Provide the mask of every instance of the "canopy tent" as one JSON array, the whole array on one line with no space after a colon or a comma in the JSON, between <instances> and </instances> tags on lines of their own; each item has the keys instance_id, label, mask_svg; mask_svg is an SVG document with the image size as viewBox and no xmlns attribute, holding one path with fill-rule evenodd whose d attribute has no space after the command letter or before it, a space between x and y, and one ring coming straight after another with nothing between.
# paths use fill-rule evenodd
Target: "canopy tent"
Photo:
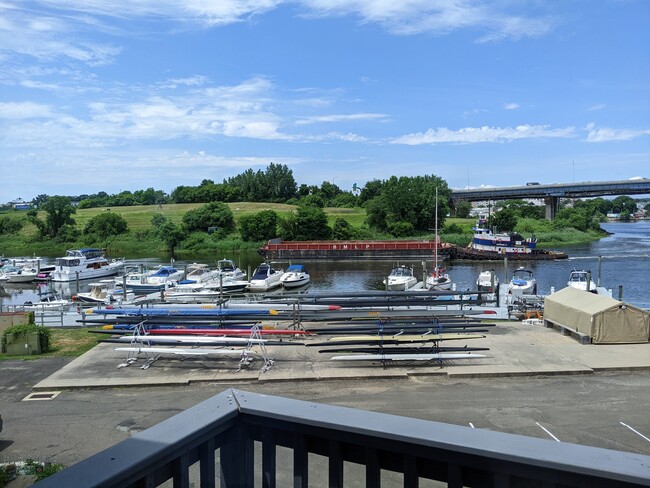
<instances>
[{"instance_id":1,"label":"canopy tent","mask_svg":"<svg viewBox=\"0 0 650 488\"><path fill-rule=\"evenodd\" d=\"M592 343L642 343L650 341L650 313L633 306L608 297L584 291L572 287L568 287L546 297L544 301L544 320L559 325L572 329L591 338Z\"/></svg>"}]
</instances>

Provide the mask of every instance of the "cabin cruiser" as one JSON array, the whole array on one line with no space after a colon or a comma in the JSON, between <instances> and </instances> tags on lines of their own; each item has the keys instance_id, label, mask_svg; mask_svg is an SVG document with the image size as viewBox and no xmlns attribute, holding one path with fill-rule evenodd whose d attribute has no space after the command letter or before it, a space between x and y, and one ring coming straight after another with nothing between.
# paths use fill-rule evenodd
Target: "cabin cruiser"
<instances>
[{"instance_id":1,"label":"cabin cruiser","mask_svg":"<svg viewBox=\"0 0 650 488\"><path fill-rule=\"evenodd\" d=\"M178 282L183 284L200 283L206 283L219 277L219 270L215 269L210 269L207 264L201 263L194 263L187 265L187 272L183 280Z\"/></svg>"},{"instance_id":2,"label":"cabin cruiser","mask_svg":"<svg viewBox=\"0 0 650 488\"><path fill-rule=\"evenodd\" d=\"M537 291L537 283L532 271L524 268L525 267L520 267L514 271L513 275L510 281L510 289L509 293L513 295L534 295Z\"/></svg>"},{"instance_id":3,"label":"cabin cruiser","mask_svg":"<svg viewBox=\"0 0 650 488\"><path fill-rule=\"evenodd\" d=\"M283 273L281 269L276 270L269 263L261 263L255 270L247 287L248 291L259 292L264 292L282 285L280 280Z\"/></svg>"},{"instance_id":4,"label":"cabin cruiser","mask_svg":"<svg viewBox=\"0 0 650 488\"><path fill-rule=\"evenodd\" d=\"M306 285L310 282L310 275L307 271L304 265L300 264L291 264L281 276L280 280L284 288L295 288L300 287Z\"/></svg>"},{"instance_id":5,"label":"cabin cruiser","mask_svg":"<svg viewBox=\"0 0 650 488\"><path fill-rule=\"evenodd\" d=\"M405 291L414 287L417 283L417 278L413 275L413 268L402 265L392 269L388 277L383 281L388 291Z\"/></svg>"},{"instance_id":6,"label":"cabin cruiser","mask_svg":"<svg viewBox=\"0 0 650 488\"><path fill-rule=\"evenodd\" d=\"M482 271L476 281L477 289L479 291L494 293L497 289L499 285L499 280L494 270L489 270L485 271Z\"/></svg>"},{"instance_id":7,"label":"cabin cruiser","mask_svg":"<svg viewBox=\"0 0 650 488\"><path fill-rule=\"evenodd\" d=\"M446 269L441 267L437 267L426 277L426 288L430 290L443 291L452 289L452 281L448 274L446 273Z\"/></svg>"},{"instance_id":8,"label":"cabin cruiser","mask_svg":"<svg viewBox=\"0 0 650 488\"><path fill-rule=\"evenodd\" d=\"M597 293L597 286L591 278L591 272L586 270L575 270L570 273L570 276L567 285L583 291L588 291L593 293Z\"/></svg>"},{"instance_id":9,"label":"cabin cruiser","mask_svg":"<svg viewBox=\"0 0 650 488\"><path fill-rule=\"evenodd\" d=\"M50 274L52 281L59 282L66 282L73 281L77 279L92 279L107 276L115 275L125 264L125 259L112 259L110 262L104 255L104 251L100 249L88 248L81 248L83 249L68 250L66 256L56 259L55 264L55 270Z\"/></svg>"}]
</instances>

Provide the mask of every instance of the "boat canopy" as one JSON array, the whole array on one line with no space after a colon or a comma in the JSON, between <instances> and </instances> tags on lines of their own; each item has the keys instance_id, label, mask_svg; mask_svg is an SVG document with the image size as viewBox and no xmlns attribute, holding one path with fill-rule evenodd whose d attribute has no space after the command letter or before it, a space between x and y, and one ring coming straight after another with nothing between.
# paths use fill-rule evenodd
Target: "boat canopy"
<instances>
[{"instance_id":1,"label":"boat canopy","mask_svg":"<svg viewBox=\"0 0 650 488\"><path fill-rule=\"evenodd\" d=\"M306 272L306 269L304 265L300 264L291 264L293 265L289 265L285 272L294 272L298 273L302 272Z\"/></svg>"}]
</instances>

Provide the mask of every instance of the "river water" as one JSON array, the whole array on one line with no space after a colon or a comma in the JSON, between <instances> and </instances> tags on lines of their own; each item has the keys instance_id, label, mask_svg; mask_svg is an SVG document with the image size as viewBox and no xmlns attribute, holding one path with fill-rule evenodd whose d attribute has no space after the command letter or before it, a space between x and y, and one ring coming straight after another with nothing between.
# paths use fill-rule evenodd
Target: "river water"
<instances>
[{"instance_id":1,"label":"river water","mask_svg":"<svg viewBox=\"0 0 650 488\"><path fill-rule=\"evenodd\" d=\"M593 279L598 285L600 268L600 285L611 290L614 298L619 298L621 293L624 301L643 308L650 308L650 220L631 223L608 223L600 225L612 235L590 243L555 248L569 254L569 260L549 261L533 261L522 263L508 262L507 269L503 262L477 262L453 261L444 263L458 290L474 290L478 274L484 270L494 269L501 282L506 282L518 266L523 265L533 271L538 283L538 294L545 295L565 287L570 273L573 269L586 269L592 272ZM321 292L383 290L382 281L397 261L351 261L347 262L311 262L305 263L311 275L310 291ZM60 283L42 284L32 284L7 285L0 286L0 299L4 305L22 304L26 301L38 301L41 294L55 291L66 299L77 292L76 283L64 284ZM175 261L174 266L181 267L196 260L213 266L219 258L228 257L235 260L244 271L251 271L262 259L255 253L242 255L201 257L190 261ZM145 264L149 266L170 263L162 259L148 258L144 259L129 259L129 264ZM422 277L422 260L402 260L399 264L412 265L417 276ZM88 282L80 282L80 291L86 291ZM274 263L274 266L283 267L289 263ZM432 260L425 264L431 269Z\"/></svg>"}]
</instances>

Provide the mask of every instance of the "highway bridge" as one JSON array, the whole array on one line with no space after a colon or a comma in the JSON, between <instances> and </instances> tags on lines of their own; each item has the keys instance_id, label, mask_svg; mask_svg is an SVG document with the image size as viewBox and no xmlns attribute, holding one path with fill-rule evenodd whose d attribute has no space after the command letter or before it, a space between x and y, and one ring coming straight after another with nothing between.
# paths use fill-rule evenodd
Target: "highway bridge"
<instances>
[{"instance_id":1,"label":"highway bridge","mask_svg":"<svg viewBox=\"0 0 650 488\"><path fill-rule=\"evenodd\" d=\"M523 186L484 188L480 189L452 190L452 202L454 206L457 201L488 201L518 199L543 199L546 205L546 218L550 220L554 218L557 211L560 198L576 198L619 195L650 194L650 179L643 178L619 181L587 182L551 184L528 183Z\"/></svg>"}]
</instances>

